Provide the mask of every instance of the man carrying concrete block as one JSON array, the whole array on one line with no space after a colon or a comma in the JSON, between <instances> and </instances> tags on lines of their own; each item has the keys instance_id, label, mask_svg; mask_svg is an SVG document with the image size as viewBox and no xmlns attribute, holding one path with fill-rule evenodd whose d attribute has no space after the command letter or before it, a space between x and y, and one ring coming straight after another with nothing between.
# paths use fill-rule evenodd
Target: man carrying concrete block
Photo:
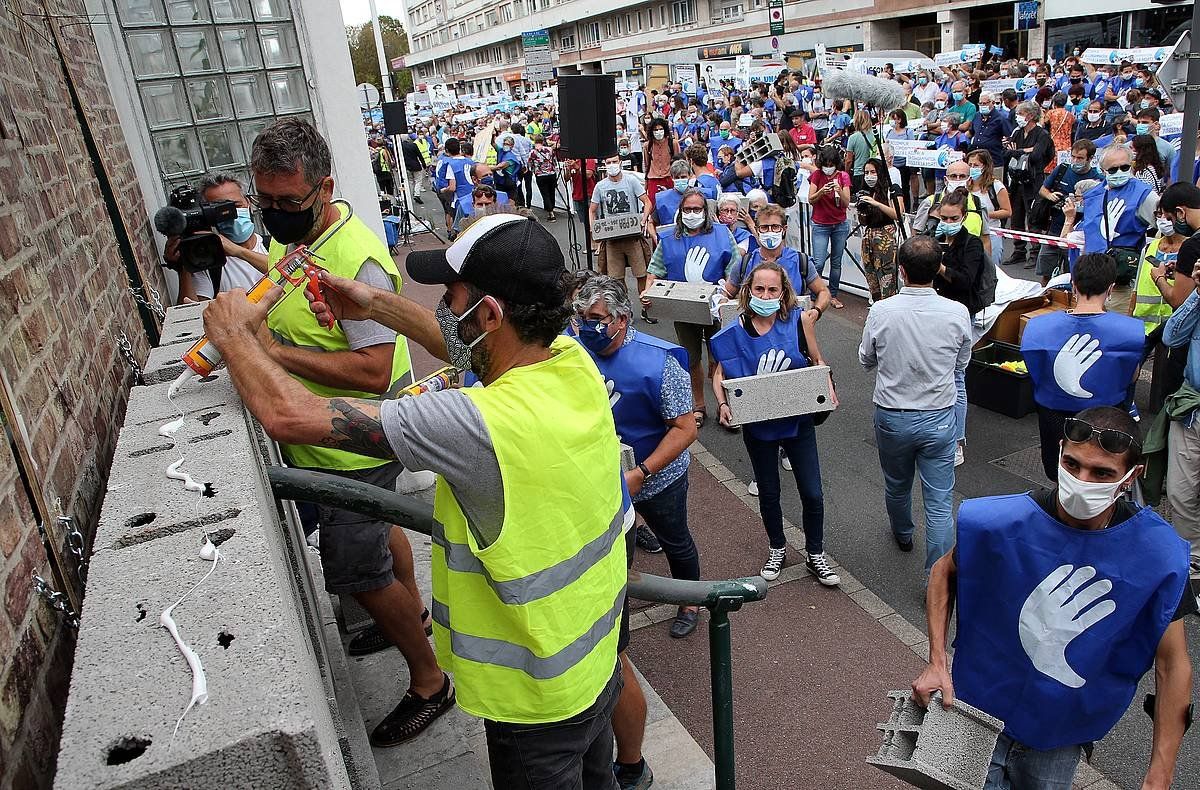
<instances>
[{"instance_id":1,"label":"man carrying concrete block","mask_svg":"<svg viewBox=\"0 0 1200 790\"><path fill-rule=\"evenodd\" d=\"M932 693L940 688L944 707L958 698L1006 723L993 752L985 790L1069 790L1081 755L1103 738L1125 713L1145 672L1154 665L1157 696L1148 696L1146 708L1153 718L1153 745L1143 788L1170 788L1180 743L1191 717L1192 671L1182 619L1197 610L1188 577L1188 545L1150 507L1138 508L1124 496L1144 470L1138 425L1126 411L1108 406L1088 408L1066 419L1060 443L1057 487L1039 492L964 500L958 513L957 546L934 565L927 591L930 663L912 685L917 701L927 706ZM954 602L959 605L952 676L948 667L945 643Z\"/></svg>"},{"instance_id":2,"label":"man carrying concrete block","mask_svg":"<svg viewBox=\"0 0 1200 790\"><path fill-rule=\"evenodd\" d=\"M434 637L439 661L455 678L430 696L410 690L398 713L428 723L454 704L484 720L494 788L572 787L587 790L610 790L614 785L611 716L623 681L617 651L627 572L623 534L634 518L621 471L620 452L608 395L591 359L574 339L559 334L568 318L569 281L557 241L535 221L511 213L478 218L449 248L409 253L406 268L418 282L446 285L446 294L435 313L394 293L342 278L322 275L323 297L311 306L321 320L378 320L459 368L472 370L485 385L383 401L315 395L294 381L264 353L255 336L278 291L254 306L239 292L223 295L204 313L207 336L222 351L243 402L272 438L351 450L437 473L432 561Z\"/></svg>"},{"instance_id":3,"label":"man carrying concrete block","mask_svg":"<svg viewBox=\"0 0 1200 790\"><path fill-rule=\"evenodd\" d=\"M600 271L623 281L626 275L626 268L631 269L640 290L644 290L647 283L648 246L643 235L653 224L653 205L641 180L623 171L620 156L614 155L605 159L604 165L607 178L597 183L592 193L589 209L589 220L594 225L598 219L626 216L640 216L639 226L629 235L604 239L599 242L598 266ZM651 323L658 323L648 318L644 309L641 317Z\"/></svg>"},{"instance_id":4,"label":"man carrying concrete block","mask_svg":"<svg viewBox=\"0 0 1200 790\"><path fill-rule=\"evenodd\" d=\"M299 244L318 245L322 268L364 285L397 293L403 280L383 241L355 216L347 202L334 200L328 144L311 124L301 119L284 119L263 130L254 141L250 163L256 192L249 200L260 209L263 222L272 239L268 253L271 266ZM362 654L397 645L406 658L412 679L411 692L425 697L441 691L446 679L428 645L425 629L429 614L423 608L414 575L412 551L401 528L337 508L319 506L320 549L327 592L352 595L373 617L374 624L350 642L350 652ZM326 328L315 323L299 288L273 310L260 337L270 361L290 373L312 396L376 399L398 390L410 369L407 340L375 320L344 320ZM280 445L290 466L327 472L394 490L403 463L318 442L295 441ZM391 746L418 735L429 722L409 712L404 701L371 735L373 746Z\"/></svg>"}]
</instances>

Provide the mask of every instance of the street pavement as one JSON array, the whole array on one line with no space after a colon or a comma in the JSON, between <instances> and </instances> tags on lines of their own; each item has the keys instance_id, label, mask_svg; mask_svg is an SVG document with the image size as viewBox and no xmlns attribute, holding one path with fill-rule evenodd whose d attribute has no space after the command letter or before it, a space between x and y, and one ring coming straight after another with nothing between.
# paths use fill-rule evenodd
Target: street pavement
<instances>
[{"instance_id":1,"label":"street pavement","mask_svg":"<svg viewBox=\"0 0 1200 790\"><path fill-rule=\"evenodd\" d=\"M881 603L855 605L849 596L820 587L806 574L774 589L766 600L733 615L739 783L749 787L772 785L843 788L895 786L890 778L861 763L879 747L874 723L886 719L885 691L906 687L924 663L895 633L881 626L878 605L924 632L922 535L918 532L915 552L900 553L892 540L883 506L883 489L872 425L874 377L857 363L857 348L867 309L865 300L844 294L845 310L827 312L817 329L822 348L834 372L841 406L817 432L825 500L825 548L845 571ZM689 510L706 580L756 574L766 556L767 539L743 486L753 478L741 437L718 427L710 396L710 417L700 432L699 445L736 479L719 484L702 464L693 464ZM968 414L966 461L956 472L955 499L1026 491L1047 483L1039 467L1036 417L1017 420L971 405ZM666 703L707 751L712 743L705 627L681 642L666 638L667 623L647 623L635 633L630 655ZM1148 673L1126 716L1096 749L1092 765L1120 787L1138 788L1151 750L1151 722L1140 709L1142 696L1153 689L1152 673ZM569 268L586 267L581 228L560 208L558 222L545 224L565 250ZM1173 787L1200 789L1200 742L1194 732L1185 737ZM797 493L784 479L784 517L798 524L802 510ZM436 200L428 194L416 211L440 230L445 226ZM1186 627L1194 666L1200 656L1200 618L1189 617ZM666 575L663 557L638 554L635 567ZM636 328L675 341L670 324L648 325L638 319ZM407 282L406 292L432 304L434 292ZM433 360L421 350L413 349L416 370L432 370ZM921 523L919 485L914 496L915 521ZM426 233L414 242L422 247L437 243ZM1006 267L1012 277L1032 276L1018 267ZM791 552L788 565L802 564L802 553ZM1144 404L1147 382L1141 382L1138 399Z\"/></svg>"}]
</instances>

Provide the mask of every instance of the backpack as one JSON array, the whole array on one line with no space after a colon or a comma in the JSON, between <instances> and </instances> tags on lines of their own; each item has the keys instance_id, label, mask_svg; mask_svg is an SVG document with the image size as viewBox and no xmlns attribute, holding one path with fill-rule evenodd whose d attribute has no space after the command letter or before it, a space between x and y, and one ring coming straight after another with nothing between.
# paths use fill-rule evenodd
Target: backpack
<instances>
[{"instance_id":1,"label":"backpack","mask_svg":"<svg viewBox=\"0 0 1200 790\"><path fill-rule=\"evenodd\" d=\"M773 190L776 204L785 209L789 208L795 204L797 200L796 184L797 178L797 171L794 164L789 160L785 162L777 161L775 171Z\"/></svg>"},{"instance_id":2,"label":"backpack","mask_svg":"<svg viewBox=\"0 0 1200 790\"><path fill-rule=\"evenodd\" d=\"M383 173L380 150L377 148L371 152L371 160L373 172L378 174Z\"/></svg>"},{"instance_id":3,"label":"backpack","mask_svg":"<svg viewBox=\"0 0 1200 790\"><path fill-rule=\"evenodd\" d=\"M976 308L972 311L972 315L993 304L995 300L998 281L996 267L985 253L983 260L983 264L972 287L971 294L971 304Z\"/></svg>"}]
</instances>

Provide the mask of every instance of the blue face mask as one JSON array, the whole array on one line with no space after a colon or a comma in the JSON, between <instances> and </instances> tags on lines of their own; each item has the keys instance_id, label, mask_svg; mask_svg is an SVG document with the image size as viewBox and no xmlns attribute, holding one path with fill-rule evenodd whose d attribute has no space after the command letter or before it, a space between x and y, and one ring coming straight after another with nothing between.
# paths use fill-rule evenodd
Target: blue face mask
<instances>
[{"instance_id":1,"label":"blue face mask","mask_svg":"<svg viewBox=\"0 0 1200 790\"><path fill-rule=\"evenodd\" d=\"M764 317L768 317L773 315L778 312L780 305L780 299L765 299L755 296L751 296L749 304L750 308L758 315Z\"/></svg>"},{"instance_id":2,"label":"blue face mask","mask_svg":"<svg viewBox=\"0 0 1200 790\"><path fill-rule=\"evenodd\" d=\"M1129 182L1132 176L1131 171L1120 171L1110 174L1106 174L1106 181L1109 186L1116 188L1122 187Z\"/></svg>"},{"instance_id":3,"label":"blue face mask","mask_svg":"<svg viewBox=\"0 0 1200 790\"><path fill-rule=\"evenodd\" d=\"M982 176L983 172L983 167L971 167L969 170L969 177L974 180L978 179Z\"/></svg>"},{"instance_id":4,"label":"blue face mask","mask_svg":"<svg viewBox=\"0 0 1200 790\"><path fill-rule=\"evenodd\" d=\"M591 353L600 354L607 350L614 339L608 335L603 324L598 321L592 320L584 321L580 320L577 324L577 338Z\"/></svg>"},{"instance_id":5,"label":"blue face mask","mask_svg":"<svg viewBox=\"0 0 1200 790\"><path fill-rule=\"evenodd\" d=\"M936 234L948 237L957 235L960 231L962 227L962 222L950 223L943 221L938 222Z\"/></svg>"},{"instance_id":6,"label":"blue face mask","mask_svg":"<svg viewBox=\"0 0 1200 790\"><path fill-rule=\"evenodd\" d=\"M964 94L961 92L952 92L952 97L955 102L962 102Z\"/></svg>"},{"instance_id":7,"label":"blue face mask","mask_svg":"<svg viewBox=\"0 0 1200 790\"><path fill-rule=\"evenodd\" d=\"M673 182L674 187L678 192L683 193L689 187L689 179L685 178L675 178Z\"/></svg>"},{"instance_id":8,"label":"blue face mask","mask_svg":"<svg viewBox=\"0 0 1200 790\"><path fill-rule=\"evenodd\" d=\"M222 222L217 225L217 230L232 241L239 244L248 240L254 234L254 225L252 221L249 208L237 208L237 215L234 219Z\"/></svg>"},{"instance_id":9,"label":"blue face mask","mask_svg":"<svg viewBox=\"0 0 1200 790\"><path fill-rule=\"evenodd\" d=\"M1149 134L1150 130L1150 125L1146 123L1137 123L1135 126L1135 133L1138 135L1144 135Z\"/></svg>"}]
</instances>

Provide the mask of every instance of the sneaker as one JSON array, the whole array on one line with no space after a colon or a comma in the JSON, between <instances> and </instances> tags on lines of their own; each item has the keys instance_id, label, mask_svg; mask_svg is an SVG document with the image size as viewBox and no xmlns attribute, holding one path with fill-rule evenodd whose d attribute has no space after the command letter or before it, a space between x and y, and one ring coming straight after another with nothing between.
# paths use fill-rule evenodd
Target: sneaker
<instances>
[{"instance_id":1,"label":"sneaker","mask_svg":"<svg viewBox=\"0 0 1200 790\"><path fill-rule=\"evenodd\" d=\"M914 546L912 538L902 538L893 532L893 537L897 545L902 552L911 552Z\"/></svg>"},{"instance_id":2,"label":"sneaker","mask_svg":"<svg viewBox=\"0 0 1200 790\"><path fill-rule=\"evenodd\" d=\"M807 554L806 568L815 576L819 583L826 586L837 586L840 582L840 577L829 567L827 555L823 553L811 554Z\"/></svg>"},{"instance_id":3,"label":"sneaker","mask_svg":"<svg viewBox=\"0 0 1200 790\"><path fill-rule=\"evenodd\" d=\"M653 554L661 553L663 550L660 543L655 535L645 524L637 525L636 532L636 544L638 548L648 553Z\"/></svg>"},{"instance_id":4,"label":"sneaker","mask_svg":"<svg viewBox=\"0 0 1200 790\"><path fill-rule=\"evenodd\" d=\"M954 456L954 466L957 467L961 465L965 462L965 456L963 444L956 444Z\"/></svg>"},{"instance_id":5,"label":"sneaker","mask_svg":"<svg viewBox=\"0 0 1200 790\"><path fill-rule=\"evenodd\" d=\"M648 316L646 309L643 308L641 311L641 316L642 320L651 325L655 325L659 323L659 320Z\"/></svg>"},{"instance_id":6,"label":"sneaker","mask_svg":"<svg viewBox=\"0 0 1200 790\"><path fill-rule=\"evenodd\" d=\"M793 468L790 459L785 455L781 455L781 461L783 470L791 472Z\"/></svg>"},{"instance_id":7,"label":"sneaker","mask_svg":"<svg viewBox=\"0 0 1200 790\"><path fill-rule=\"evenodd\" d=\"M773 548L769 550L768 559L762 568L759 575L765 580L770 581L777 579L784 565L786 553L786 548L775 549Z\"/></svg>"},{"instance_id":8,"label":"sneaker","mask_svg":"<svg viewBox=\"0 0 1200 790\"><path fill-rule=\"evenodd\" d=\"M613 767L614 775L618 783L620 790L648 790L653 784L654 778L651 770L643 758L637 767L630 767L614 762Z\"/></svg>"},{"instance_id":9,"label":"sneaker","mask_svg":"<svg viewBox=\"0 0 1200 790\"><path fill-rule=\"evenodd\" d=\"M670 629L669 633L670 637L678 639L686 637L694 631L698 622L698 611L686 609L684 607L680 607Z\"/></svg>"},{"instance_id":10,"label":"sneaker","mask_svg":"<svg viewBox=\"0 0 1200 790\"><path fill-rule=\"evenodd\" d=\"M748 494L751 496L758 497L759 495L759 490L756 481L751 481L747 487Z\"/></svg>"},{"instance_id":11,"label":"sneaker","mask_svg":"<svg viewBox=\"0 0 1200 790\"><path fill-rule=\"evenodd\" d=\"M383 719L370 734L370 744L375 747L388 747L400 744L417 736L427 728L439 717L454 706L456 697L453 685L448 675L444 675L445 681L442 689L430 698L421 697L410 690L406 693L396 708Z\"/></svg>"}]
</instances>

